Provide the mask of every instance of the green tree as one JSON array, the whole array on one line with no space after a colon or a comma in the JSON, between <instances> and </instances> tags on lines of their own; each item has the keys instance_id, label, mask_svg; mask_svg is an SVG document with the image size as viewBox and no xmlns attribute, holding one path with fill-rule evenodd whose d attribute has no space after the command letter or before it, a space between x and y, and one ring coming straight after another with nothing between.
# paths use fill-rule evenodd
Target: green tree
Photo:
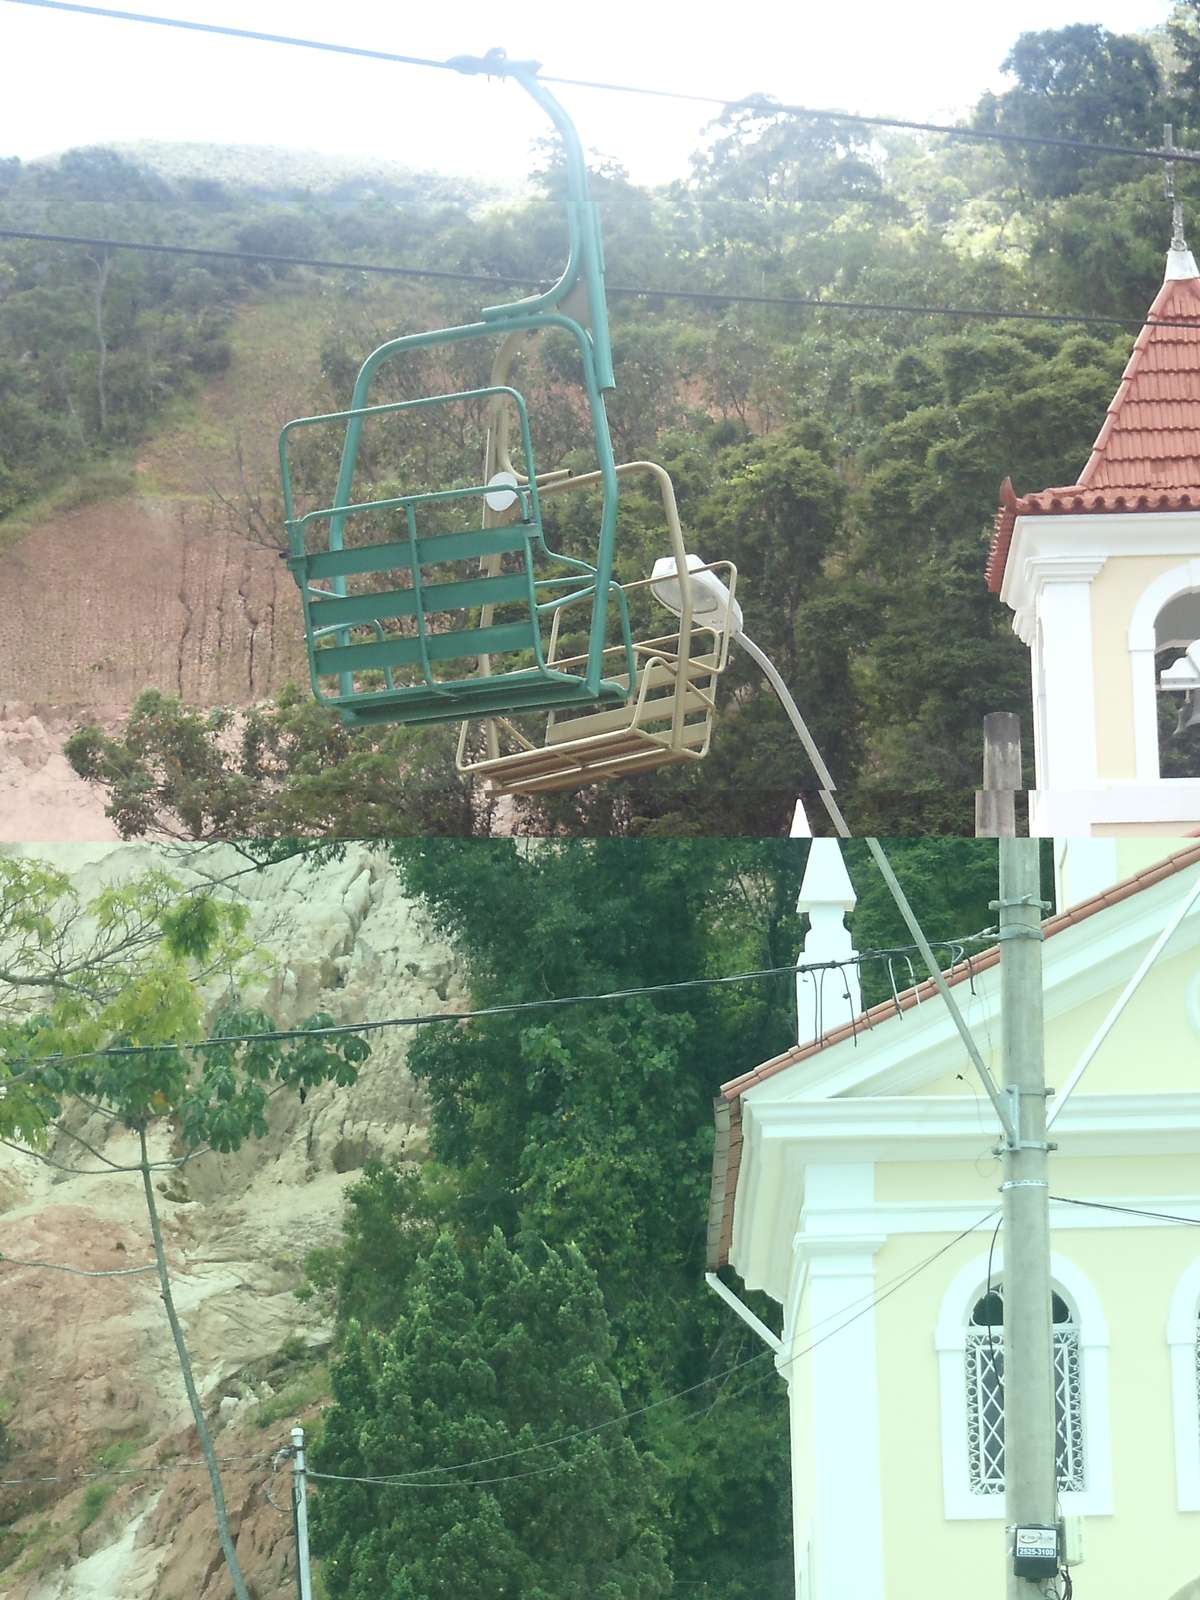
<instances>
[{"instance_id":1,"label":"green tree","mask_svg":"<svg viewBox=\"0 0 1200 1600\"><path fill-rule=\"evenodd\" d=\"M676 995L480 1020L462 1028L424 1030L408 1060L431 1098L433 1155L461 1191L454 1215L467 1235L497 1223L511 1240L529 1232L557 1249L575 1244L600 1278L614 1338L613 1366L628 1406L651 1403L701 1384L693 1402L660 1406L640 1423L644 1445L660 1463L670 1513L668 1562L678 1584L707 1583L726 1600L762 1594L762 1574L788 1565L786 1419L779 1393L760 1381L735 1403L724 1388L707 1386L730 1365L759 1352L699 1283L711 1146L711 1098L717 1084L743 1063L766 1057L790 1034L791 987L786 977L752 985L685 990ZM412 840L396 847L405 888L421 896L438 930L451 937L469 976L473 1003L482 1005L664 982L792 961L800 940L794 905L805 850L792 841L611 840L538 845ZM711 1507L735 1491L748 1511L735 1528L714 1523ZM711 1426L688 1414L713 1407ZM530 908L515 930L514 907Z\"/></svg>"},{"instance_id":2,"label":"green tree","mask_svg":"<svg viewBox=\"0 0 1200 1600\"><path fill-rule=\"evenodd\" d=\"M84 903L66 874L36 859L0 859L0 1138L58 1167L66 1164L44 1154L52 1135L81 1150L96 1174L137 1174L141 1180L161 1293L192 1415L208 1470L221 1545L238 1600L249 1600L228 1521L218 1465L173 1296L153 1183L155 1172L176 1169L207 1149L228 1153L267 1131L268 1100L282 1090L304 1091L327 1081L351 1085L370 1047L358 1036L325 1037L331 1017L316 1015L286 1039L255 1037L275 1032L273 1019L239 999L239 985L256 981L264 970L246 931L246 907L211 890L189 894L168 874L156 871L105 889ZM81 1109L137 1136L138 1163L116 1163L77 1132ZM152 1160L147 1133L159 1118L169 1118L177 1131L179 1156ZM208 1012L202 985L219 983L226 995L209 1027L213 1044L201 1046Z\"/></svg>"},{"instance_id":3,"label":"green tree","mask_svg":"<svg viewBox=\"0 0 1200 1600\"><path fill-rule=\"evenodd\" d=\"M153 689L140 696L119 734L91 724L75 731L65 751L77 774L108 791L107 813L124 839L164 833L187 839L238 840L287 836L398 837L414 833L467 835L488 830L493 807L461 780L454 766L454 736L445 728L351 731L304 691L289 687L274 704L251 708L241 716L227 709L199 711Z\"/></svg>"},{"instance_id":4,"label":"green tree","mask_svg":"<svg viewBox=\"0 0 1200 1600\"><path fill-rule=\"evenodd\" d=\"M517 1595L533 1600L653 1600L671 1589L658 1522L657 1474L619 1425L621 1394L612 1372L613 1345L597 1277L574 1248L555 1251L529 1239L512 1249L496 1230L478 1251L464 1249L445 1233L415 1262L396 1324L386 1333L365 1332L351 1323L332 1373L334 1399L314 1461L317 1471L351 1476L398 1475L401 1484L371 1486L322 1479L313 1532L327 1587L336 1600L447 1600L466 1591L485 1600ZM481 1463L460 1474L446 1469L466 1461Z\"/></svg>"},{"instance_id":5,"label":"green tree","mask_svg":"<svg viewBox=\"0 0 1200 1600\"><path fill-rule=\"evenodd\" d=\"M1154 146L1160 142L1163 122L1171 119L1158 66L1149 44L1135 38L1112 33L1099 25L1078 23L1059 29L1022 33L1004 61L1002 70L1015 76L1016 85L1000 95L983 95L974 115L976 127L1095 143ZM1111 181L1114 172L1129 176L1129 159L1093 157L1076 149L1030 146L1013 153L1010 163L1035 196L1052 197L1071 194L1093 182Z\"/></svg>"}]
</instances>

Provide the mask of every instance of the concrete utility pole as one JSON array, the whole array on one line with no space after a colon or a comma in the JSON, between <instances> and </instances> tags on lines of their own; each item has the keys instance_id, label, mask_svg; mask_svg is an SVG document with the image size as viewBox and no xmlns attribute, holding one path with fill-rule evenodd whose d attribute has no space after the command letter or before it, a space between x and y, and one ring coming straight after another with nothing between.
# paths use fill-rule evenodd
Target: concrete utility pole
<instances>
[{"instance_id":1,"label":"concrete utility pole","mask_svg":"<svg viewBox=\"0 0 1200 1600\"><path fill-rule=\"evenodd\" d=\"M296 1527L299 1600L313 1600L307 1512L307 1475L304 1440L304 1429L297 1424L292 1430L293 1499Z\"/></svg>"},{"instance_id":2,"label":"concrete utility pole","mask_svg":"<svg viewBox=\"0 0 1200 1600\"><path fill-rule=\"evenodd\" d=\"M1003 1031L1003 1093L1009 1102L1017 1138L1004 1140L1002 1182L1004 1245L1003 1340L1007 1600L1032 1600L1043 1595L1047 1574L1018 1576L1014 1570L1013 1544L1028 1549L1032 1565L1038 1540L1029 1530L1057 1528L1057 1486L1054 1354L1051 1306L1045 1066L1044 1061L1039 840L1003 836L999 841L999 913Z\"/></svg>"},{"instance_id":3,"label":"concrete utility pole","mask_svg":"<svg viewBox=\"0 0 1200 1600\"><path fill-rule=\"evenodd\" d=\"M984 757L983 762L983 788L975 793L975 832L978 837L1010 837L1016 834L1015 796L1022 786L1022 769L1020 719L1015 712L996 712L985 715L983 722Z\"/></svg>"}]
</instances>

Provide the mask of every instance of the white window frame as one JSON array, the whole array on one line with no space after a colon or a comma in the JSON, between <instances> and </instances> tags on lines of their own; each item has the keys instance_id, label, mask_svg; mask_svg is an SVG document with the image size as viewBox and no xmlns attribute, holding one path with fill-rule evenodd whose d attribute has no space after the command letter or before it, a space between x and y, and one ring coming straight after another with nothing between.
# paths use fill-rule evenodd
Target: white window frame
<instances>
[{"instance_id":1,"label":"white window frame","mask_svg":"<svg viewBox=\"0 0 1200 1600\"><path fill-rule=\"evenodd\" d=\"M1196 1259L1183 1273L1172 1296L1167 1323L1167 1339L1171 1363L1173 1419L1178 1510L1200 1511L1200 1371L1198 1360L1200 1332L1200 1259Z\"/></svg>"},{"instance_id":2,"label":"white window frame","mask_svg":"<svg viewBox=\"0 0 1200 1600\"><path fill-rule=\"evenodd\" d=\"M986 1252L965 1265L951 1281L942 1302L934 1336L939 1372L944 1513L947 1520L1001 1520L1005 1513L1003 1493L977 1494L970 1487L967 1436L966 1348L970 1314L986 1285L988 1262ZM1070 1261L1056 1253L1051 1256L1051 1274L1057 1289L1073 1308L1079 1332L1080 1375L1086 1487L1080 1491L1063 1491L1060 1497L1063 1515L1110 1515L1112 1511L1112 1465L1109 1399L1109 1333L1099 1298L1086 1276ZM999 1285L1003 1267L1002 1252L997 1247L992 1260L992 1280Z\"/></svg>"}]
</instances>

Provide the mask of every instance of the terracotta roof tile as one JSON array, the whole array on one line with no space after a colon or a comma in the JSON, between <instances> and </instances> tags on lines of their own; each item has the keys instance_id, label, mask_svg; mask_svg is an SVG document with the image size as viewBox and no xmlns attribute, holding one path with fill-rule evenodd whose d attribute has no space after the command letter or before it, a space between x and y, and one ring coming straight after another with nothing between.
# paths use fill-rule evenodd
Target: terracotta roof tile
<instances>
[{"instance_id":1,"label":"terracotta roof tile","mask_svg":"<svg viewBox=\"0 0 1200 1600\"><path fill-rule=\"evenodd\" d=\"M921 1003L938 1002L938 992L931 978L874 1007L816 1041L790 1049L722 1085L718 1105L730 1118L728 1143L721 1153L723 1171L714 1174L714 1211L710 1231L716 1243L710 1267L727 1263L732 1240L733 1204L740 1169L743 1140L741 1120L741 1096L752 1087L844 1040L853 1038ZM1200 842L1175 853L1043 923L1044 938L1050 938L1133 895L1200 863ZM952 987L999 963L1001 949L996 945L949 968L944 976Z\"/></svg>"},{"instance_id":2,"label":"terracotta roof tile","mask_svg":"<svg viewBox=\"0 0 1200 1600\"><path fill-rule=\"evenodd\" d=\"M1200 278L1171 279L1165 281L1149 310L1089 458L1075 486L1016 497L1008 479L1003 486L986 571L988 588L1000 592L1016 516L1111 511L1178 511L1200 505ZM1156 319L1188 326L1156 326ZM1142 491L1131 499L1129 491Z\"/></svg>"}]
</instances>

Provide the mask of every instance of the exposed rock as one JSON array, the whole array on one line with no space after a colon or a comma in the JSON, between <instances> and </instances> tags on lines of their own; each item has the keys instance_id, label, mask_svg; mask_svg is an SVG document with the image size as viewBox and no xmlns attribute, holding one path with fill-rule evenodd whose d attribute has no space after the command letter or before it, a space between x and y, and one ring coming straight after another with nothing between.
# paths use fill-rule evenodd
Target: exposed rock
<instances>
[{"instance_id":1,"label":"exposed rock","mask_svg":"<svg viewBox=\"0 0 1200 1600\"><path fill-rule=\"evenodd\" d=\"M165 1462L199 1455L154 1272L92 1278L0 1264L0 1415L8 1436L4 1477L66 1477L96 1470L100 1453L126 1446L128 1476L0 1490L0 1592L20 1600L74 1600L101 1594L139 1600L224 1600L232 1593L218 1551L206 1476L193 1467L167 1472ZM420 1154L425 1124L423 1101L404 1064L411 1029L374 1034L371 1054L354 1089L328 1088L273 1100L268 1136L232 1156L205 1155L157 1184L174 1292L221 1455L255 1455L252 1467L230 1464L225 1493L259 1600L295 1594L291 1518L275 1512L262 1492L272 1451L286 1441L290 1418L261 1431L252 1414L271 1386L254 1375L289 1339L320 1348L330 1332L294 1295L306 1251L337 1238L346 1190L367 1158ZM288 1025L322 1009L343 1021L451 1009L462 995L451 956L404 898L384 849L350 845L341 860L314 869L298 858L236 880L252 907L252 931L274 959L255 999ZM101 1271L150 1265L152 1257L137 1174L111 1174L64 1138L50 1157L91 1171L72 1176L0 1147L0 1254L22 1261L50 1261ZM93 844L26 847L72 873L83 898L150 865L166 865L186 884L246 865L233 850ZM136 1158L134 1138L96 1119L73 1130L118 1165ZM83 1529L88 1481L117 1485L100 1514ZM152 1129L155 1155L172 1152L173 1130L164 1122ZM3 1537L8 1522L27 1542L17 1556Z\"/></svg>"}]
</instances>

